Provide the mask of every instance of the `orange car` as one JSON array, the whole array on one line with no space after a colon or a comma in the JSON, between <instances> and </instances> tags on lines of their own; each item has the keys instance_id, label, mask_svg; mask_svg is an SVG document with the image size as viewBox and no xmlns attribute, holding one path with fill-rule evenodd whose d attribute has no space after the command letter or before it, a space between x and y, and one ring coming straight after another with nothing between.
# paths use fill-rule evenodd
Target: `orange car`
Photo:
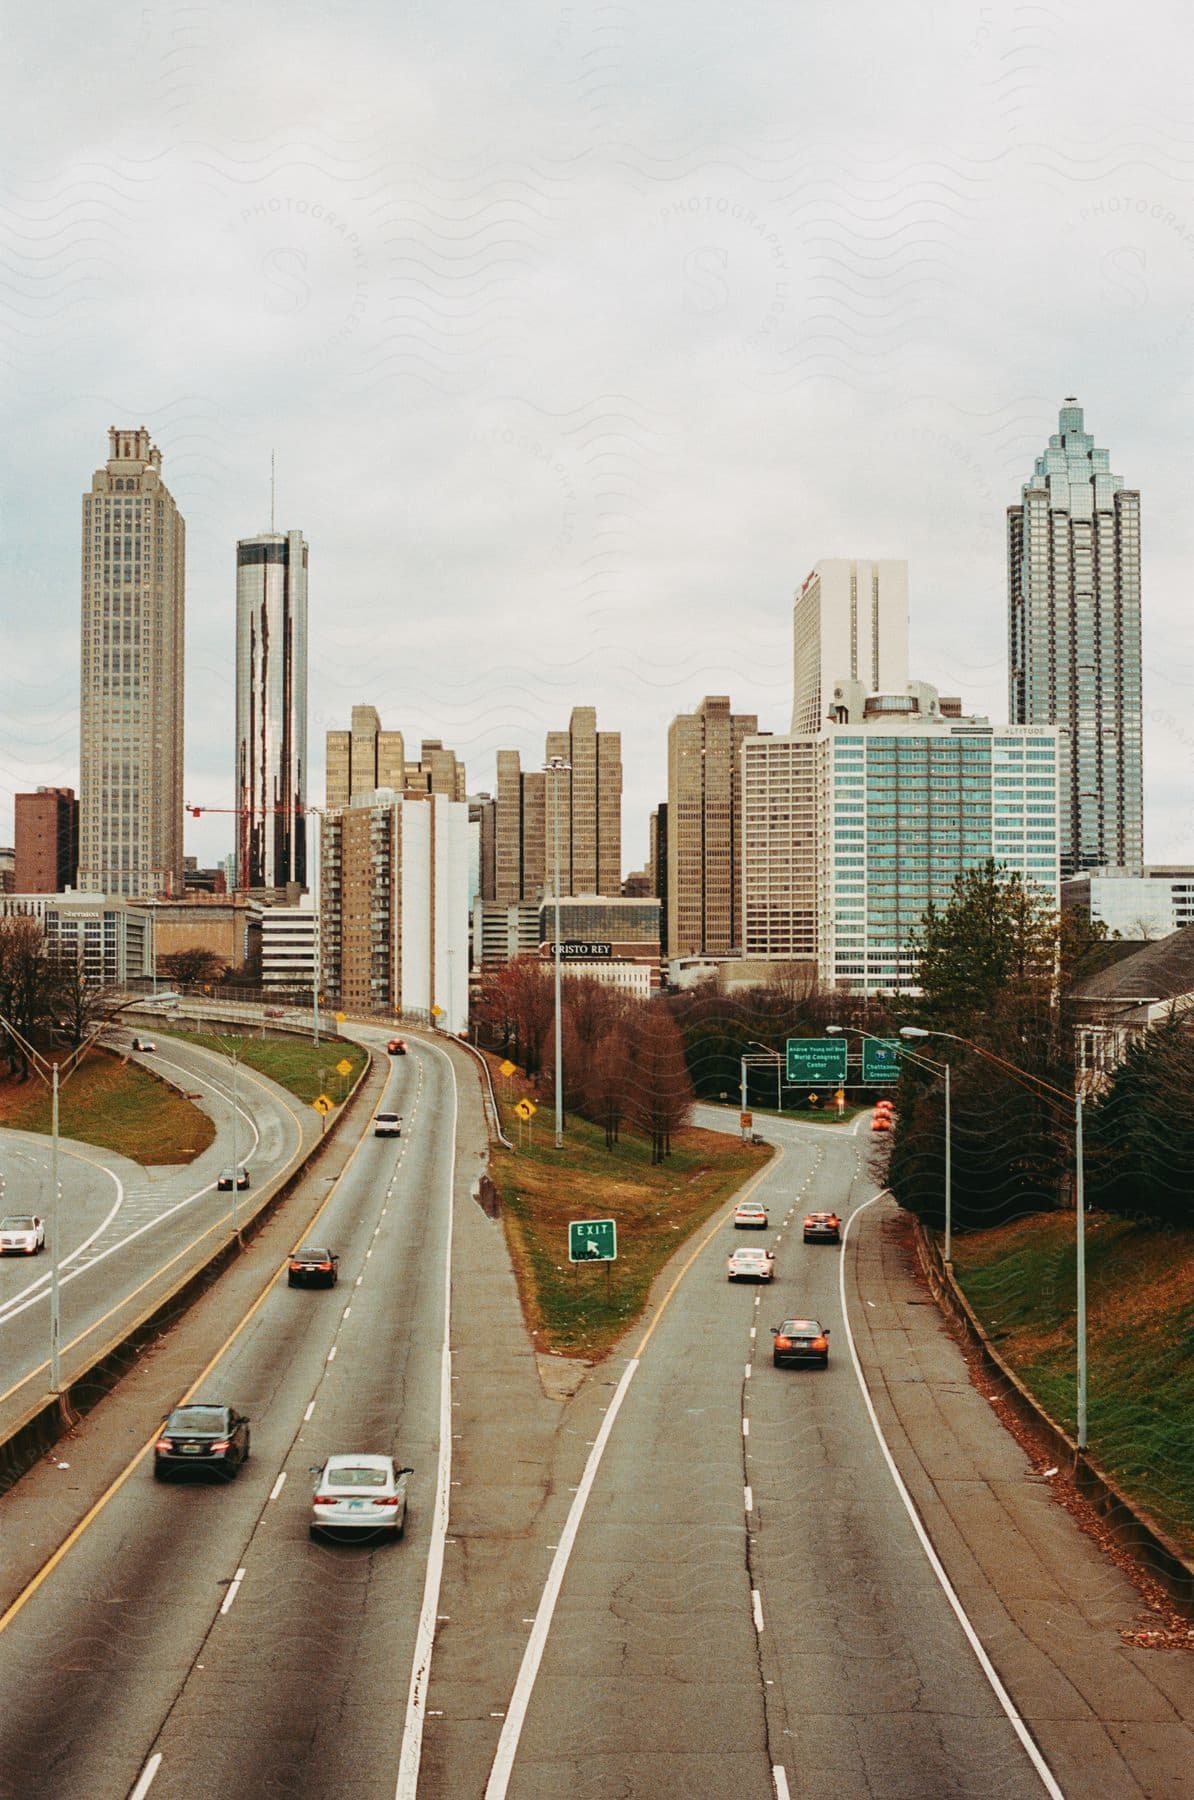
<instances>
[{"instance_id":1,"label":"orange car","mask_svg":"<svg viewBox=\"0 0 1194 1800\"><path fill-rule=\"evenodd\" d=\"M407 1046L405 1040L401 1038L390 1039L387 1045L387 1050L390 1055L407 1055Z\"/></svg>"},{"instance_id":2,"label":"orange car","mask_svg":"<svg viewBox=\"0 0 1194 1800\"><path fill-rule=\"evenodd\" d=\"M872 1120L871 1126L872 1132L885 1132L892 1130L892 1114L876 1112Z\"/></svg>"},{"instance_id":3,"label":"orange car","mask_svg":"<svg viewBox=\"0 0 1194 1800\"><path fill-rule=\"evenodd\" d=\"M835 1212L818 1212L806 1216L803 1223L803 1238L805 1242L816 1241L841 1243L841 1219Z\"/></svg>"},{"instance_id":4,"label":"orange car","mask_svg":"<svg viewBox=\"0 0 1194 1800\"><path fill-rule=\"evenodd\" d=\"M883 1099L876 1102L874 1109L876 1113L884 1113L890 1116L894 1111L894 1102L889 1099Z\"/></svg>"}]
</instances>

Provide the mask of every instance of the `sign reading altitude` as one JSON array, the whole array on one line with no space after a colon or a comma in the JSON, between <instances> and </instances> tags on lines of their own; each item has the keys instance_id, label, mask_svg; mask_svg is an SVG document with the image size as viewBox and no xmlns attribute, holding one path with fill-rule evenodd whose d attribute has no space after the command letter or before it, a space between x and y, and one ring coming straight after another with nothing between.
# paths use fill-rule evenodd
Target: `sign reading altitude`
<instances>
[{"instance_id":1,"label":"sign reading altitude","mask_svg":"<svg viewBox=\"0 0 1194 1800\"><path fill-rule=\"evenodd\" d=\"M847 1046L845 1038L788 1039L786 1046L786 1079L789 1084L804 1086L832 1085L836 1087L845 1083L847 1076Z\"/></svg>"}]
</instances>

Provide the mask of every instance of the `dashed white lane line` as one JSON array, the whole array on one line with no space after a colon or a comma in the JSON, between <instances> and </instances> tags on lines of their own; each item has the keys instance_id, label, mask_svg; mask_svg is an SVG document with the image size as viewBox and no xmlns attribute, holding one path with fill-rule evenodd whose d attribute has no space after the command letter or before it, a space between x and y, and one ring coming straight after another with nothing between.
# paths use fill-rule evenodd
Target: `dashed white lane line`
<instances>
[{"instance_id":1,"label":"dashed white lane line","mask_svg":"<svg viewBox=\"0 0 1194 1800\"><path fill-rule=\"evenodd\" d=\"M246 1571L243 1567L238 1569L230 1585L219 1610L221 1617L229 1612L245 1576Z\"/></svg>"},{"instance_id":2,"label":"dashed white lane line","mask_svg":"<svg viewBox=\"0 0 1194 1800\"><path fill-rule=\"evenodd\" d=\"M785 1770L782 1765L775 1765L772 1770L772 1774L775 1793L775 1800L790 1800L790 1792Z\"/></svg>"},{"instance_id":3,"label":"dashed white lane line","mask_svg":"<svg viewBox=\"0 0 1194 1800\"><path fill-rule=\"evenodd\" d=\"M851 1227L864 1210L889 1195L886 1188L853 1210L846 1222L842 1237L842 1255L839 1261L839 1302L851 1360L862 1398L883 1457L917 1537L952 1609L1000 1705L1026 1752L1051 1800L1066 1800L1043 1756L1015 1707L959 1599L939 1558L908 1490L900 1474L879 1422L859 1360L847 1308L845 1277L845 1253Z\"/></svg>"},{"instance_id":4,"label":"dashed white lane line","mask_svg":"<svg viewBox=\"0 0 1194 1800\"><path fill-rule=\"evenodd\" d=\"M752 1372L752 1365L748 1362L744 1367L744 1379L750 1379Z\"/></svg>"},{"instance_id":5,"label":"dashed white lane line","mask_svg":"<svg viewBox=\"0 0 1194 1800\"><path fill-rule=\"evenodd\" d=\"M748 1418L744 1417L742 1421L742 1434L744 1438L749 1436L749 1432L750 1426Z\"/></svg>"},{"instance_id":6,"label":"dashed white lane line","mask_svg":"<svg viewBox=\"0 0 1194 1800\"><path fill-rule=\"evenodd\" d=\"M753 1491L751 1486L747 1485L744 1488L744 1496L745 1510L748 1514L753 1511Z\"/></svg>"},{"instance_id":7,"label":"dashed white lane line","mask_svg":"<svg viewBox=\"0 0 1194 1800\"><path fill-rule=\"evenodd\" d=\"M326 1362L330 1362L335 1359L337 1352L337 1346L333 1345L327 1354Z\"/></svg>"},{"instance_id":8,"label":"dashed white lane line","mask_svg":"<svg viewBox=\"0 0 1194 1800\"><path fill-rule=\"evenodd\" d=\"M269 1495L269 1500L272 1501L276 1499L280 1493L287 1477L286 1471L282 1471L277 1478L273 1487Z\"/></svg>"},{"instance_id":9,"label":"dashed white lane line","mask_svg":"<svg viewBox=\"0 0 1194 1800\"><path fill-rule=\"evenodd\" d=\"M162 1760L162 1753L156 1751L148 1761L130 1796L130 1800L143 1800L156 1776Z\"/></svg>"},{"instance_id":10,"label":"dashed white lane line","mask_svg":"<svg viewBox=\"0 0 1194 1800\"><path fill-rule=\"evenodd\" d=\"M304 1412L304 1422L309 1422L315 1408L315 1400L313 1399L307 1406Z\"/></svg>"},{"instance_id":11,"label":"dashed white lane line","mask_svg":"<svg viewBox=\"0 0 1194 1800\"><path fill-rule=\"evenodd\" d=\"M760 1589L752 1589L751 1597L752 1603L752 1611L756 1632L760 1634L764 1631L764 1622Z\"/></svg>"}]
</instances>

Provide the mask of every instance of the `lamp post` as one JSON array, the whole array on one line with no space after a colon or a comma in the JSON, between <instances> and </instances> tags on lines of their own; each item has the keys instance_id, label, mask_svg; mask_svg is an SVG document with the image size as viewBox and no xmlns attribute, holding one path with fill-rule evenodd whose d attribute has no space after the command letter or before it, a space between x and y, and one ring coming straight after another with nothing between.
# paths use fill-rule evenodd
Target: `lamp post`
<instances>
[{"instance_id":1,"label":"lamp post","mask_svg":"<svg viewBox=\"0 0 1194 1800\"><path fill-rule=\"evenodd\" d=\"M782 1076L785 1060L781 1053L761 1044L758 1040L750 1040L747 1048L753 1047L763 1051L769 1060L774 1059L776 1071L777 1089L777 1110L782 1113Z\"/></svg>"},{"instance_id":2,"label":"lamp post","mask_svg":"<svg viewBox=\"0 0 1194 1800\"><path fill-rule=\"evenodd\" d=\"M959 1042L995 1065L1031 1083L1039 1090L1054 1099L1073 1104L1075 1135L1076 1293L1077 1377L1076 1411L1077 1423L1077 1447L1081 1452L1087 1449L1087 1388L1088 1384L1086 1274L1085 1261L1085 1216L1083 1124L1083 1094L1076 1090L1072 1096L1048 1082L969 1039L955 1033L909 1026L902 1028L901 1035L917 1038L940 1037Z\"/></svg>"},{"instance_id":3,"label":"lamp post","mask_svg":"<svg viewBox=\"0 0 1194 1800\"><path fill-rule=\"evenodd\" d=\"M571 766L563 757L550 757L544 767L552 792L552 821L554 845L554 1034L555 1068L555 1148L560 1149L563 1144L562 1031L561 1010L562 975L561 958L560 885L561 881L558 806L558 778L562 773L571 772Z\"/></svg>"}]
</instances>

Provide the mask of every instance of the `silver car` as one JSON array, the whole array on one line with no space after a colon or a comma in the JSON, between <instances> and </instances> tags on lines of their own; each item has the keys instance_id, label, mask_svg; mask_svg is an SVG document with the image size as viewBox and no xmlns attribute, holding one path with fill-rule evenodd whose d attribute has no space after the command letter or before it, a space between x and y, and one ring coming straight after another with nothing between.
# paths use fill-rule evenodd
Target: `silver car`
<instances>
[{"instance_id":1,"label":"silver car","mask_svg":"<svg viewBox=\"0 0 1194 1800\"><path fill-rule=\"evenodd\" d=\"M45 1247L45 1229L43 1221L39 1217L30 1215L13 1215L0 1219L0 1254L37 1254Z\"/></svg>"},{"instance_id":2,"label":"silver car","mask_svg":"<svg viewBox=\"0 0 1194 1800\"><path fill-rule=\"evenodd\" d=\"M312 1500L313 1514L309 1529L311 1537L328 1530L367 1534L387 1533L396 1538L404 1535L407 1479L413 1471L408 1467L398 1467L388 1455L357 1453L330 1456L322 1466L311 1471L317 1477Z\"/></svg>"},{"instance_id":3,"label":"silver car","mask_svg":"<svg viewBox=\"0 0 1194 1800\"><path fill-rule=\"evenodd\" d=\"M375 1114L374 1129L374 1137L389 1136L402 1136L402 1116L396 1112L382 1111Z\"/></svg>"}]
</instances>

